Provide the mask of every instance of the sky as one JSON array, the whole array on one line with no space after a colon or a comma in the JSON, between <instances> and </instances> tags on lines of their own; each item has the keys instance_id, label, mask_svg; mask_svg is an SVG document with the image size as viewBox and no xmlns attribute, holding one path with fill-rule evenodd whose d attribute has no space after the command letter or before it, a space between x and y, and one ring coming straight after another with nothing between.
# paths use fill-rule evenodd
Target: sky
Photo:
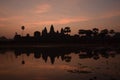
<instances>
[{"instance_id":1,"label":"sky","mask_svg":"<svg viewBox=\"0 0 120 80\"><path fill-rule=\"evenodd\" d=\"M16 31L19 35L20 34L22 33L21 26L25 26L24 35L25 35L28 33L32 36L34 32L35 31L39 31L41 32L44 27L48 27L47 28L49 32L50 25L53 24L55 29L55 30L59 30L63 27L69 26L70 27L72 31L71 34L77 34L79 29L86 29L99 28L100 30L103 29L107 28L108 29L113 29L116 31L120 31L120 0L0 0L0 36L5 36L8 38L13 38Z\"/></svg>"}]
</instances>

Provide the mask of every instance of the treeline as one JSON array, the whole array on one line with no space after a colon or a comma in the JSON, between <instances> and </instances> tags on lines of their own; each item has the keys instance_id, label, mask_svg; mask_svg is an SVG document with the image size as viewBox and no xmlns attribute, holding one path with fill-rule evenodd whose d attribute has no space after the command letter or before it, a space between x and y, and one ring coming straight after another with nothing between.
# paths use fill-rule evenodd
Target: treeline
<instances>
[{"instance_id":1,"label":"treeline","mask_svg":"<svg viewBox=\"0 0 120 80\"><path fill-rule=\"evenodd\" d=\"M15 43L21 43L19 44L24 43L22 44L27 43L25 44L29 43L27 44L43 43L120 43L120 32L115 32L114 30L110 30L106 29L100 30L98 28L94 28L89 30L80 29L78 30L78 34L72 35L70 35L71 30L70 27L61 28L61 29L59 32L58 30L56 31L55 32L54 27L55 26L51 25L50 30L49 32L46 27L41 31L43 32L36 31L34 32L34 36L30 36L28 33L26 36L23 36L23 34L21 35L17 33L16 33L12 42ZM25 27L23 26L21 28L24 32Z\"/></svg>"}]
</instances>

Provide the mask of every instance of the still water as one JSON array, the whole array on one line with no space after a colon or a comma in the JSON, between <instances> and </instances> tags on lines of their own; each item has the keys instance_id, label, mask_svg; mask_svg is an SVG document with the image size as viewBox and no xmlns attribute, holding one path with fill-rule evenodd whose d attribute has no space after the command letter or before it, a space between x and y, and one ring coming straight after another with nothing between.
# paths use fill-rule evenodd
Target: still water
<instances>
[{"instance_id":1,"label":"still water","mask_svg":"<svg viewBox=\"0 0 120 80\"><path fill-rule=\"evenodd\" d=\"M59 47L46 47L42 48L1 48L0 51L0 80L120 80L120 49L118 48L101 48L103 47L95 48L82 48L76 47L78 48Z\"/></svg>"}]
</instances>

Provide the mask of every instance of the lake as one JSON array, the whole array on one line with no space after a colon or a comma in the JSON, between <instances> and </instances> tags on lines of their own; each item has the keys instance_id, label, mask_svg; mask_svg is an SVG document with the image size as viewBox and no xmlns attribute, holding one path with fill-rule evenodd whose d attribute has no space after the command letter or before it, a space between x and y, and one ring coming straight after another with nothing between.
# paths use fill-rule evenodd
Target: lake
<instances>
[{"instance_id":1,"label":"lake","mask_svg":"<svg viewBox=\"0 0 120 80\"><path fill-rule=\"evenodd\" d=\"M21 48L15 47L17 48L0 48L0 80L120 80L120 48L108 47L107 48L103 47L30 47L19 47Z\"/></svg>"}]
</instances>

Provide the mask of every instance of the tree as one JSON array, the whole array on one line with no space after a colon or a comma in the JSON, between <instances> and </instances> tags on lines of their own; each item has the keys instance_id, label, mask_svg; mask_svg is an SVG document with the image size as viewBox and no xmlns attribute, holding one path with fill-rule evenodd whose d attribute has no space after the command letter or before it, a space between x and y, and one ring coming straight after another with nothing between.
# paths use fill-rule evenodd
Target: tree
<instances>
[{"instance_id":1,"label":"tree","mask_svg":"<svg viewBox=\"0 0 120 80\"><path fill-rule=\"evenodd\" d=\"M108 29L105 29L101 30L101 33L106 34L108 34L109 30L108 32Z\"/></svg>"},{"instance_id":2,"label":"tree","mask_svg":"<svg viewBox=\"0 0 120 80\"><path fill-rule=\"evenodd\" d=\"M93 32L90 30L85 30L81 29L78 31L79 35L85 35L86 37L90 37L91 36Z\"/></svg>"},{"instance_id":3,"label":"tree","mask_svg":"<svg viewBox=\"0 0 120 80\"><path fill-rule=\"evenodd\" d=\"M101 29L100 36L102 37L106 37L107 36L109 32L108 29L103 29L102 31Z\"/></svg>"},{"instance_id":4,"label":"tree","mask_svg":"<svg viewBox=\"0 0 120 80\"><path fill-rule=\"evenodd\" d=\"M78 33L80 36L85 34L85 30L81 29L78 31Z\"/></svg>"},{"instance_id":5,"label":"tree","mask_svg":"<svg viewBox=\"0 0 120 80\"><path fill-rule=\"evenodd\" d=\"M93 28L92 32L93 30L93 35L94 37L98 35L99 29L97 28Z\"/></svg>"},{"instance_id":6,"label":"tree","mask_svg":"<svg viewBox=\"0 0 120 80\"><path fill-rule=\"evenodd\" d=\"M91 37L93 33L91 30L85 30L85 33L87 37Z\"/></svg>"},{"instance_id":7,"label":"tree","mask_svg":"<svg viewBox=\"0 0 120 80\"><path fill-rule=\"evenodd\" d=\"M21 26L22 34L23 37L23 32L25 28L25 26Z\"/></svg>"},{"instance_id":8,"label":"tree","mask_svg":"<svg viewBox=\"0 0 120 80\"><path fill-rule=\"evenodd\" d=\"M78 31L78 33L80 36L91 37L93 33L91 30L87 30L81 29Z\"/></svg>"},{"instance_id":9,"label":"tree","mask_svg":"<svg viewBox=\"0 0 120 80\"><path fill-rule=\"evenodd\" d=\"M71 32L70 27L65 27L64 29L64 33L67 33L65 34L69 35L67 34Z\"/></svg>"},{"instance_id":10,"label":"tree","mask_svg":"<svg viewBox=\"0 0 120 80\"><path fill-rule=\"evenodd\" d=\"M116 32L114 36L115 38L120 39L120 32Z\"/></svg>"},{"instance_id":11,"label":"tree","mask_svg":"<svg viewBox=\"0 0 120 80\"><path fill-rule=\"evenodd\" d=\"M112 37L115 33L115 32L112 28L109 32L111 36L112 34Z\"/></svg>"},{"instance_id":12,"label":"tree","mask_svg":"<svg viewBox=\"0 0 120 80\"><path fill-rule=\"evenodd\" d=\"M101 33L104 34L108 34L109 30L108 32L108 29L105 29L101 30Z\"/></svg>"}]
</instances>

